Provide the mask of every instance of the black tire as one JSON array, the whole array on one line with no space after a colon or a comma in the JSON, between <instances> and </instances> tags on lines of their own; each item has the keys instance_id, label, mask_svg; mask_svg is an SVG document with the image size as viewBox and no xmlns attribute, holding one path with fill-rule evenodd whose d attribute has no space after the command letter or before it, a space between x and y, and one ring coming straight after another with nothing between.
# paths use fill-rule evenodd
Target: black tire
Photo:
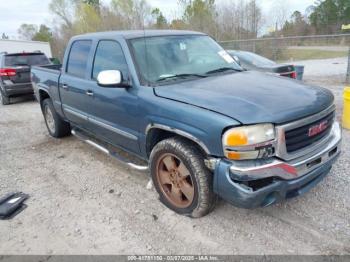
<instances>
[{"instance_id":1,"label":"black tire","mask_svg":"<svg viewBox=\"0 0 350 262\"><path fill-rule=\"evenodd\" d=\"M213 176L204 163L204 156L193 142L179 137L173 137L159 142L153 149L150 156L150 169L153 183L159 195L159 198L162 203L169 208L179 214L188 216L194 218L205 216L213 210L217 201L217 197L213 191ZM181 188L181 181L176 185L169 185L170 190L164 190L165 183L162 186L162 179L160 174L164 171L159 171L162 160L170 156L174 156L175 167L179 167L183 163L187 171L189 171L190 183L194 189L194 196L188 204L188 206L180 207L170 200L169 195L173 187L179 189L182 195L182 198L187 199ZM167 168L165 172L169 173Z\"/></svg>"},{"instance_id":2,"label":"black tire","mask_svg":"<svg viewBox=\"0 0 350 262\"><path fill-rule=\"evenodd\" d=\"M10 98L4 94L2 90L0 88L0 100L2 105L9 105L10 103Z\"/></svg>"},{"instance_id":3,"label":"black tire","mask_svg":"<svg viewBox=\"0 0 350 262\"><path fill-rule=\"evenodd\" d=\"M59 116L55 110L52 102L51 99L45 99L42 103L42 111L44 116L45 122L46 125L50 135L53 137L58 138L64 137L70 135L71 130L70 125L70 124L65 121Z\"/></svg>"}]
</instances>

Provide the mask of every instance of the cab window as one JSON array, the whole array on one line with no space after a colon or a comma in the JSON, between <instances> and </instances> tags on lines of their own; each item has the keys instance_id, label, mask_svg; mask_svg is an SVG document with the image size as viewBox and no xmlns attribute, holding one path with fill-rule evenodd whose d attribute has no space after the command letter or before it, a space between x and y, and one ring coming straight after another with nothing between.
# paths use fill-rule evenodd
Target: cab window
<instances>
[{"instance_id":1,"label":"cab window","mask_svg":"<svg viewBox=\"0 0 350 262\"><path fill-rule=\"evenodd\" d=\"M128 67L126 62L125 57L120 44L115 41L109 40L101 40L98 44L96 51L93 67L92 74L92 79L96 79L98 75L101 71L108 70L117 70L121 71L124 78L127 78L128 71Z\"/></svg>"},{"instance_id":2,"label":"cab window","mask_svg":"<svg viewBox=\"0 0 350 262\"><path fill-rule=\"evenodd\" d=\"M85 74L88 62L89 54L91 49L92 41L88 40L78 40L80 41L75 41L72 45L69 56L67 65L67 69L66 72L71 75L82 78L85 78Z\"/></svg>"}]
</instances>

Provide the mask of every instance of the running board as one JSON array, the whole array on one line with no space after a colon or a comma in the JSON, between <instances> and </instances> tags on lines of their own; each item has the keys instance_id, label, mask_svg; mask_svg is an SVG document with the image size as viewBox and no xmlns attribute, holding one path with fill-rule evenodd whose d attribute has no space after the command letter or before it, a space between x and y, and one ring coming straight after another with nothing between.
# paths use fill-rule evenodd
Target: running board
<instances>
[{"instance_id":1,"label":"running board","mask_svg":"<svg viewBox=\"0 0 350 262\"><path fill-rule=\"evenodd\" d=\"M113 157L121 163L129 167L139 171L146 172L149 170L149 167L136 164L131 162L127 159L119 154L119 153L109 150L105 147L95 141L93 141L86 135L76 129L72 129L71 131L72 135L73 135L79 139L101 151Z\"/></svg>"}]
</instances>

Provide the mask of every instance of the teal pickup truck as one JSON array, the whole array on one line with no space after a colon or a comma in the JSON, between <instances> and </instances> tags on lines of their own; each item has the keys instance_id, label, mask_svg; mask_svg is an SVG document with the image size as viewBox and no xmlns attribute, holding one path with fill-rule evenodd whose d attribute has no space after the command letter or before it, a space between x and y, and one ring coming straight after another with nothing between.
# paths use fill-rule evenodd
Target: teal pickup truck
<instances>
[{"instance_id":1,"label":"teal pickup truck","mask_svg":"<svg viewBox=\"0 0 350 262\"><path fill-rule=\"evenodd\" d=\"M244 71L225 50L207 35L198 32L165 30L161 31L126 31L89 34L73 37L68 45L62 66L54 65L31 68L31 75L36 96L40 104L49 133L56 138L65 136L71 133L102 151L118 159L130 167L149 172L162 203L177 213L193 217L200 217L209 213L215 205L216 199L220 197L238 207L249 208L263 207L307 192L326 176L340 153L341 129L335 118L334 98L331 92L319 87L307 86L299 81L252 71ZM139 158L141 163L132 162L119 153L119 148Z\"/></svg>"}]
</instances>

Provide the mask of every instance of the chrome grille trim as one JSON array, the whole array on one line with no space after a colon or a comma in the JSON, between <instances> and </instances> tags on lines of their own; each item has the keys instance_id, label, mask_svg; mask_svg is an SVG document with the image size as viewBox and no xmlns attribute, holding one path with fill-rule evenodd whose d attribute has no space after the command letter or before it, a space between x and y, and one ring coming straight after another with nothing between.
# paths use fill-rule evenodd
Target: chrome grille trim
<instances>
[{"instance_id":1,"label":"chrome grille trim","mask_svg":"<svg viewBox=\"0 0 350 262\"><path fill-rule=\"evenodd\" d=\"M326 146L327 142L332 139L333 134L331 133L320 140L316 143L291 153L287 152L285 137L285 132L291 130L310 124L323 118L335 110L335 104L323 111L319 113L299 120L282 125L276 126L277 145L276 146L276 156L282 159L287 160L291 160L305 155L322 148L322 147Z\"/></svg>"}]
</instances>

